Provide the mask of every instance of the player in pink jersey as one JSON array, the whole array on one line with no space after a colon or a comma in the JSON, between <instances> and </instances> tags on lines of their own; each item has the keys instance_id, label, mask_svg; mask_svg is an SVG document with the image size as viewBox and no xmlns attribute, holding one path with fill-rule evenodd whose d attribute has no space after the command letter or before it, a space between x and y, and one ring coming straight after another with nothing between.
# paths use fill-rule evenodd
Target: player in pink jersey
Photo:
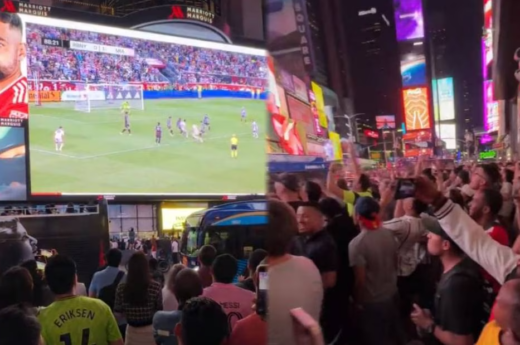
<instances>
[{"instance_id":1,"label":"player in pink jersey","mask_svg":"<svg viewBox=\"0 0 520 345\"><path fill-rule=\"evenodd\" d=\"M26 118L28 111L28 101L27 78L23 76L21 69L21 64L26 56L26 48L22 38L22 23L21 19L17 14L0 12L0 117L19 118Z\"/></svg>"},{"instance_id":2,"label":"player in pink jersey","mask_svg":"<svg viewBox=\"0 0 520 345\"><path fill-rule=\"evenodd\" d=\"M237 260L232 256L228 254L224 254L217 257L213 263L212 267L213 283L210 287L205 288L203 295L219 303L226 313L228 317L229 325L231 331L237 321L246 317L253 313L253 302L255 295L253 292L240 288L233 284L233 279L237 273L238 267Z\"/></svg>"}]
</instances>

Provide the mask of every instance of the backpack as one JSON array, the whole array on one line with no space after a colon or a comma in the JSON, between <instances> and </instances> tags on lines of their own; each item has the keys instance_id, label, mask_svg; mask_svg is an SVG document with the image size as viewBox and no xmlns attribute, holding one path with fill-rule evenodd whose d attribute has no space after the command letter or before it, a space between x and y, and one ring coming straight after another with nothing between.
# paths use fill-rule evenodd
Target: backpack
<instances>
[{"instance_id":1,"label":"backpack","mask_svg":"<svg viewBox=\"0 0 520 345\"><path fill-rule=\"evenodd\" d=\"M98 298L104 302L113 310L115 302L117 288L125 273L123 271L119 271L113 283L102 288L99 292Z\"/></svg>"}]
</instances>

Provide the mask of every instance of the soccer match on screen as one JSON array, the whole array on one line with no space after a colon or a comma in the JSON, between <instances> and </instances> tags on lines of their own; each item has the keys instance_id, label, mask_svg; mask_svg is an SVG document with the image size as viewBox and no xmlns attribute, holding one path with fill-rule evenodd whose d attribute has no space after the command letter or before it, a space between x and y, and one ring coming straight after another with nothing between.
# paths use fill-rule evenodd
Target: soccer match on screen
<instances>
[{"instance_id":1,"label":"soccer match on screen","mask_svg":"<svg viewBox=\"0 0 520 345\"><path fill-rule=\"evenodd\" d=\"M192 45L170 42L173 38L164 36L164 41L144 39L148 34L127 30L128 36L78 30L63 26L37 24L28 22L26 26L30 119L29 126L31 186L32 193L94 193L105 194L140 193L191 194L260 193L264 192L265 146L263 139L267 113L264 101L267 90L266 56L261 51L244 48L245 53L220 47L205 48L205 42Z\"/></svg>"}]
</instances>

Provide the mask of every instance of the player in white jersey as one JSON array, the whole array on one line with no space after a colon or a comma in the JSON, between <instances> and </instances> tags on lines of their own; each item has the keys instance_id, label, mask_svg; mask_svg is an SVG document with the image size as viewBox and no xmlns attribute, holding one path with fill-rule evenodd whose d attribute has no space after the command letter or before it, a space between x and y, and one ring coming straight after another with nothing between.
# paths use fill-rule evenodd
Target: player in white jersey
<instances>
[{"instance_id":1,"label":"player in white jersey","mask_svg":"<svg viewBox=\"0 0 520 345\"><path fill-rule=\"evenodd\" d=\"M195 123L192 127L192 136L193 138L201 143L203 142L203 140L201 136L200 137L200 133L199 129Z\"/></svg>"},{"instance_id":2,"label":"player in white jersey","mask_svg":"<svg viewBox=\"0 0 520 345\"><path fill-rule=\"evenodd\" d=\"M64 144L64 137L65 133L62 127L61 126L55 131L54 136L55 147L56 151L62 151Z\"/></svg>"},{"instance_id":3,"label":"player in white jersey","mask_svg":"<svg viewBox=\"0 0 520 345\"><path fill-rule=\"evenodd\" d=\"M247 112L245 108L246 107L242 107L241 114L241 121L243 122L247 122Z\"/></svg>"},{"instance_id":4,"label":"player in white jersey","mask_svg":"<svg viewBox=\"0 0 520 345\"><path fill-rule=\"evenodd\" d=\"M254 122L253 120L252 124L252 128L253 138L259 138L258 130L259 131L258 125L255 120Z\"/></svg>"},{"instance_id":5,"label":"player in white jersey","mask_svg":"<svg viewBox=\"0 0 520 345\"><path fill-rule=\"evenodd\" d=\"M180 126L181 135L185 135L183 136L188 137L188 133L186 129L186 120L182 120L179 125L180 125Z\"/></svg>"}]
</instances>

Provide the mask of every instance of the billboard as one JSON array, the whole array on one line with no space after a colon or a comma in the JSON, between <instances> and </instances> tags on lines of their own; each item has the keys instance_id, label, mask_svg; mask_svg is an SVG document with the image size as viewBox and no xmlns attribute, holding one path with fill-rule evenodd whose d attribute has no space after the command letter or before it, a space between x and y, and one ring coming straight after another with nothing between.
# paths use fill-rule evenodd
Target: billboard
<instances>
[{"instance_id":1,"label":"billboard","mask_svg":"<svg viewBox=\"0 0 520 345\"><path fill-rule=\"evenodd\" d=\"M50 18L21 15L26 23L28 74L28 85L34 96L28 113L37 115L29 124L30 180L31 194L38 196L77 195L219 195L265 193L265 141L255 139L258 133L264 135L267 121L265 100L268 84L267 51L244 47ZM233 137L239 142L240 157L231 157L229 144ZM214 181L218 173L227 176L221 181ZM197 169L204 164L213 169ZM49 102L50 95L56 99ZM171 176L175 166L175 177Z\"/></svg>"},{"instance_id":2,"label":"billboard","mask_svg":"<svg viewBox=\"0 0 520 345\"><path fill-rule=\"evenodd\" d=\"M393 115L379 115L377 116L376 117L376 128L379 130L391 129L395 129L396 127L395 116Z\"/></svg>"},{"instance_id":3,"label":"billboard","mask_svg":"<svg viewBox=\"0 0 520 345\"><path fill-rule=\"evenodd\" d=\"M324 128L328 128L328 124L327 115L325 111L325 102L322 88L316 83L315 82L311 82L311 87L313 92L314 92L317 110L318 111L319 121L320 126Z\"/></svg>"},{"instance_id":4,"label":"billboard","mask_svg":"<svg viewBox=\"0 0 520 345\"><path fill-rule=\"evenodd\" d=\"M305 128L306 133L313 135L317 135L315 121L310 106L302 102L291 96L287 96L287 102L291 119L297 122L302 124Z\"/></svg>"},{"instance_id":5,"label":"billboard","mask_svg":"<svg viewBox=\"0 0 520 345\"><path fill-rule=\"evenodd\" d=\"M454 124L439 124L440 134L440 139L445 142L446 145L446 149L450 150L454 150L457 149L456 130L456 125Z\"/></svg>"},{"instance_id":6,"label":"billboard","mask_svg":"<svg viewBox=\"0 0 520 345\"><path fill-rule=\"evenodd\" d=\"M343 155L341 141L340 136L338 133L330 131L329 134L330 143L333 149L334 156L334 160L339 161L343 159Z\"/></svg>"},{"instance_id":7,"label":"billboard","mask_svg":"<svg viewBox=\"0 0 520 345\"><path fill-rule=\"evenodd\" d=\"M424 53L424 47L422 42L400 42L401 60L401 72L403 87L424 86L427 80L426 65L426 61Z\"/></svg>"},{"instance_id":8,"label":"billboard","mask_svg":"<svg viewBox=\"0 0 520 345\"><path fill-rule=\"evenodd\" d=\"M376 131L371 130L367 129L366 128L363 132L366 137L374 139L378 139L379 137L379 133Z\"/></svg>"},{"instance_id":9,"label":"billboard","mask_svg":"<svg viewBox=\"0 0 520 345\"><path fill-rule=\"evenodd\" d=\"M454 89L453 78L450 77L437 80L437 89L438 109L439 117L440 121L451 120L455 120L455 112Z\"/></svg>"},{"instance_id":10,"label":"billboard","mask_svg":"<svg viewBox=\"0 0 520 345\"><path fill-rule=\"evenodd\" d=\"M398 41L402 41L409 40L424 38L424 24L423 15L422 0L394 0L395 17L397 37Z\"/></svg>"},{"instance_id":11,"label":"billboard","mask_svg":"<svg viewBox=\"0 0 520 345\"><path fill-rule=\"evenodd\" d=\"M499 112L498 101L495 100L494 95L494 85L493 81L484 81L485 89L485 95L484 99L485 103L485 119L484 123L486 124L486 130L489 132L499 131Z\"/></svg>"},{"instance_id":12,"label":"billboard","mask_svg":"<svg viewBox=\"0 0 520 345\"><path fill-rule=\"evenodd\" d=\"M426 87L418 87L420 88L406 89L403 90L403 101L405 118L406 130L409 131L430 129L430 112L428 98L428 91Z\"/></svg>"}]
</instances>

